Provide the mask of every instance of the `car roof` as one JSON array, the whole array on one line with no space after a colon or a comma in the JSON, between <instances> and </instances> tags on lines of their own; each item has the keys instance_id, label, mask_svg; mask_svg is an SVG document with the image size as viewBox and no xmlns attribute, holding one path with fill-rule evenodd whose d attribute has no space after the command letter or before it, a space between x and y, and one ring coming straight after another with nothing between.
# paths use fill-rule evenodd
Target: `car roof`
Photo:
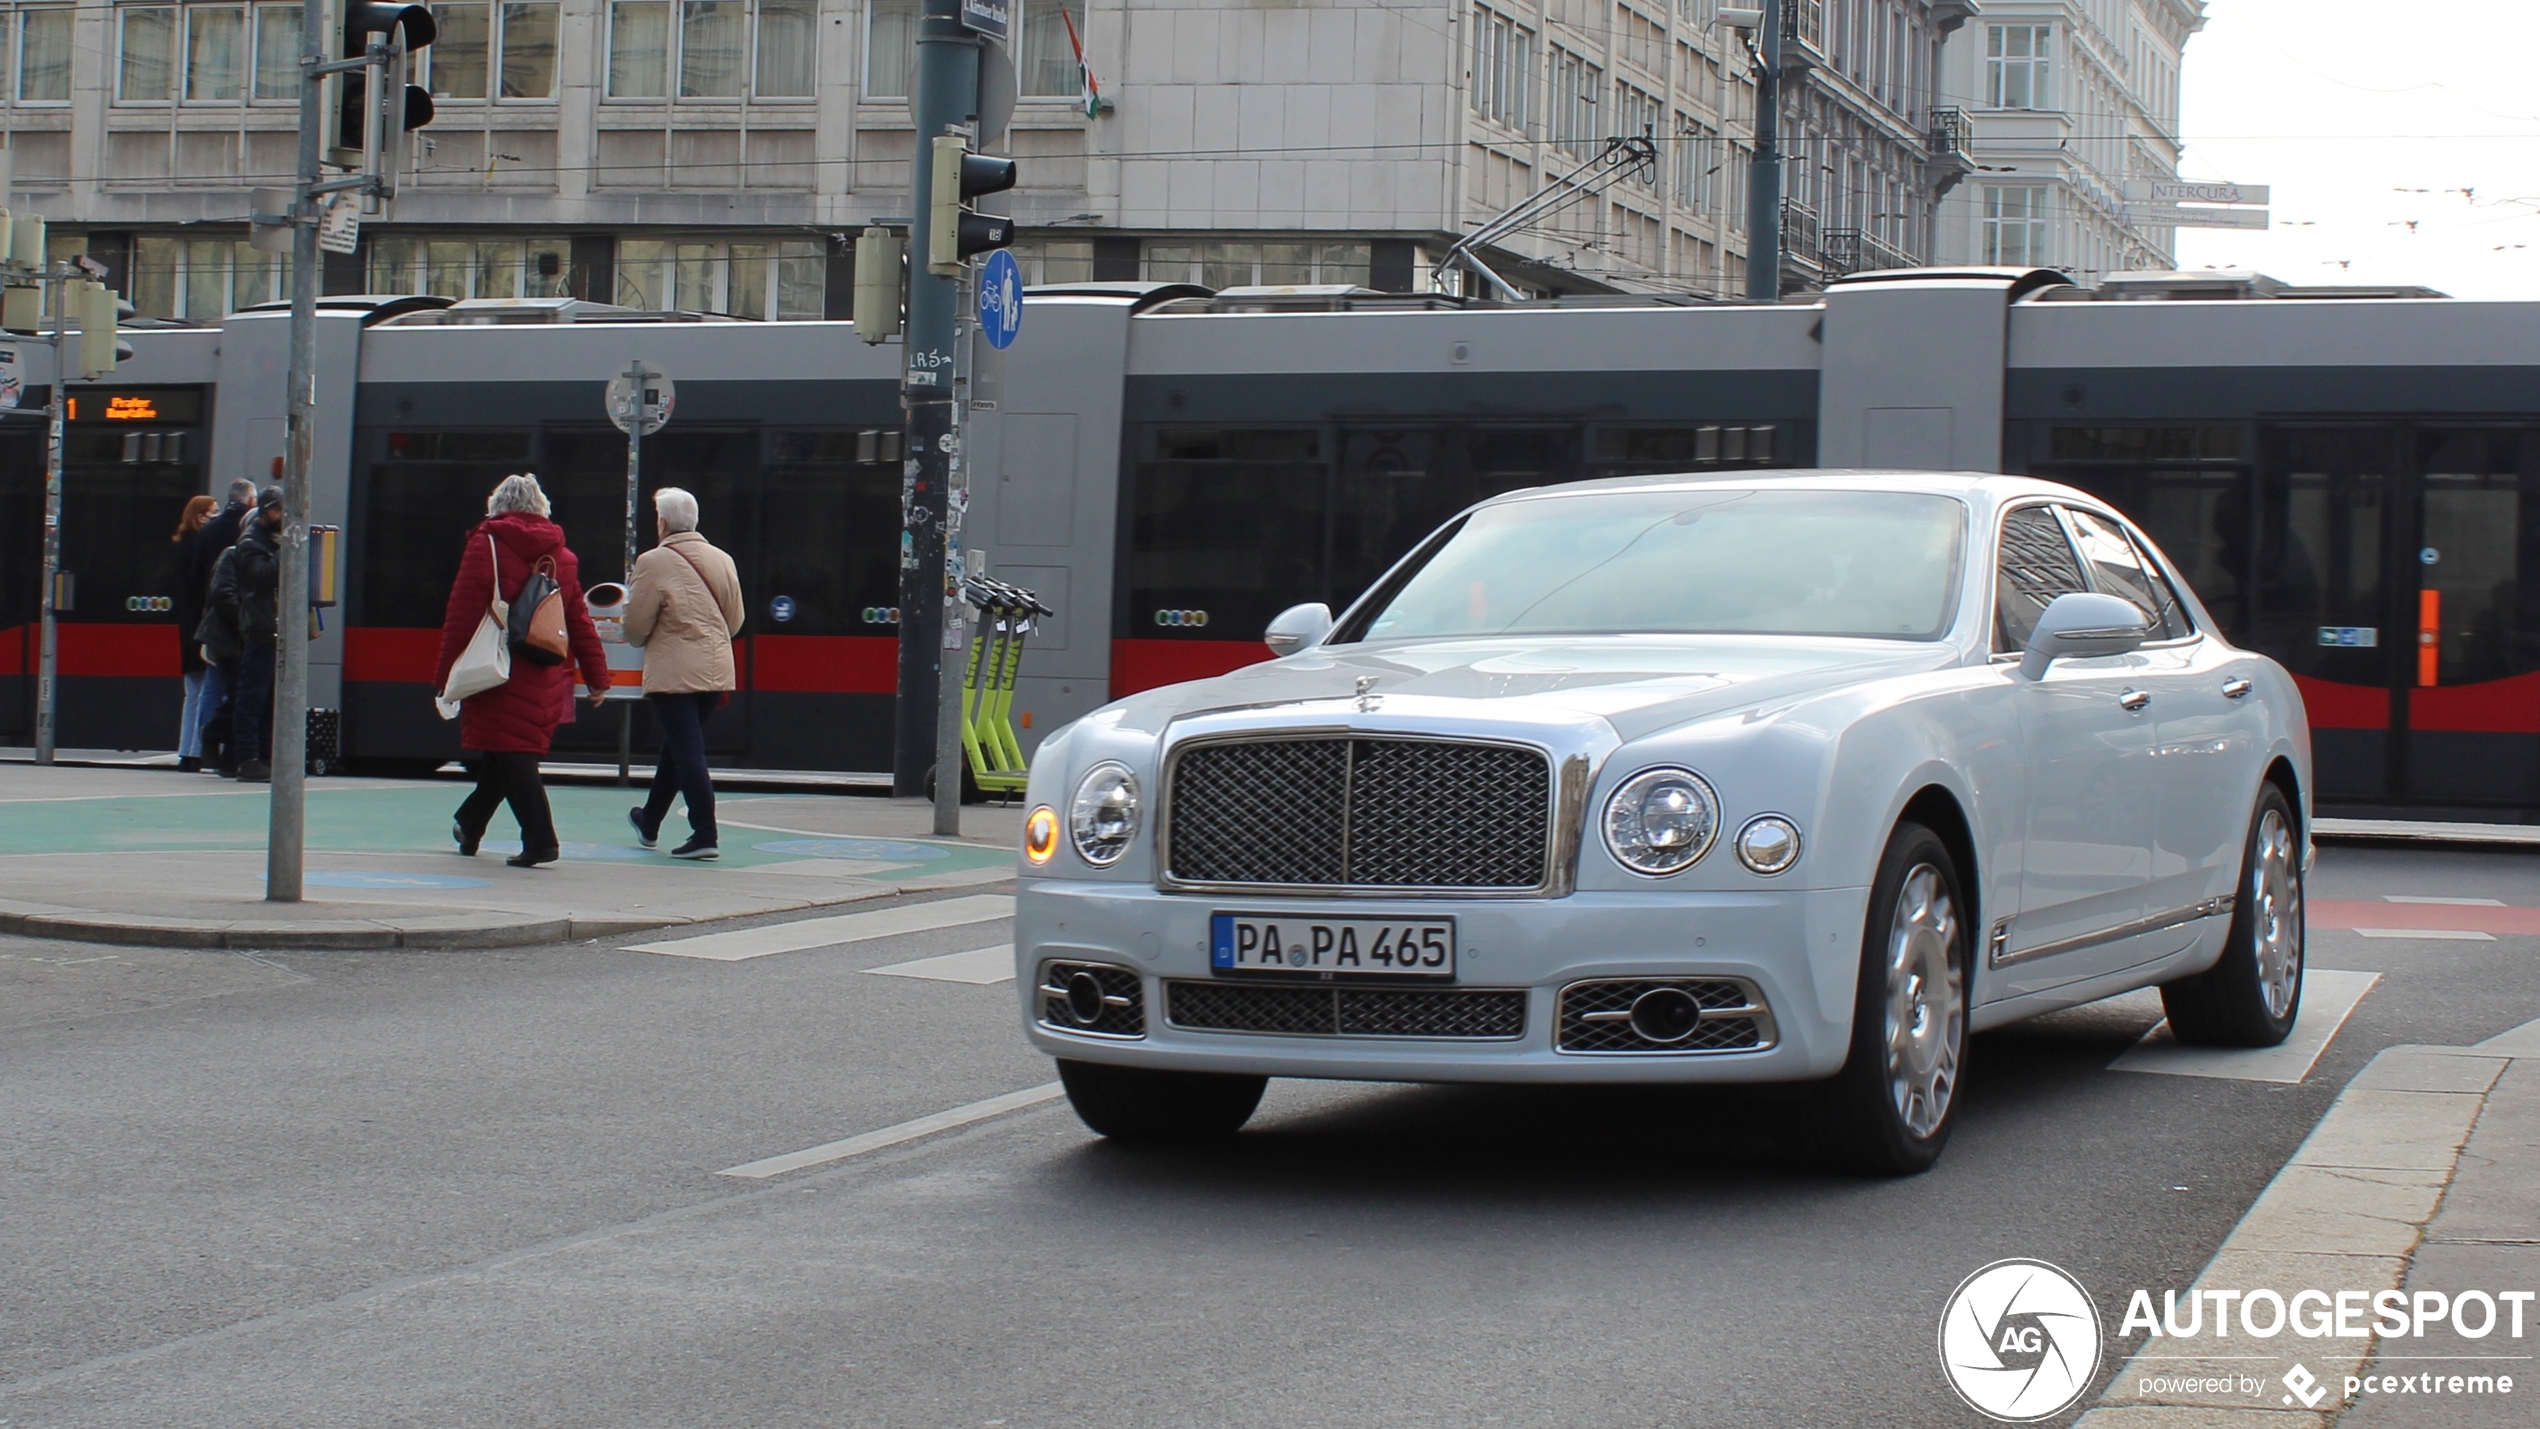
<instances>
[{"instance_id":1,"label":"car roof","mask_svg":"<svg viewBox=\"0 0 2540 1429\"><path fill-rule=\"evenodd\" d=\"M2030 477L1969 472L1937 472L1870 469L1752 469L1726 472L1666 474L1598 479L1512 491L1477 504L1481 507L1599 492L1697 490L1736 487L1760 490L1869 491L1941 495L1967 500L1980 507L1996 506L2023 496L2050 496L2100 506L2098 500L2067 486Z\"/></svg>"}]
</instances>

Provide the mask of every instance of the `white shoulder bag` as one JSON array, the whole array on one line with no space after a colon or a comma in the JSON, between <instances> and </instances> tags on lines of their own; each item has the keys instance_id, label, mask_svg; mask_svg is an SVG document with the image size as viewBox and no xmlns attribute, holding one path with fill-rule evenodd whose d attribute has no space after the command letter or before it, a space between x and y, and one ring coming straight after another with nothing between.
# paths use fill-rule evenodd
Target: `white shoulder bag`
<instances>
[{"instance_id":1,"label":"white shoulder bag","mask_svg":"<svg viewBox=\"0 0 2540 1429\"><path fill-rule=\"evenodd\" d=\"M493 594L488 611L482 616L473 637L453 665L443 690L435 697L436 709L444 720L457 718L464 699L506 683L512 667L507 637L508 607L500 596L499 551L490 533L487 538L493 573L491 587Z\"/></svg>"}]
</instances>

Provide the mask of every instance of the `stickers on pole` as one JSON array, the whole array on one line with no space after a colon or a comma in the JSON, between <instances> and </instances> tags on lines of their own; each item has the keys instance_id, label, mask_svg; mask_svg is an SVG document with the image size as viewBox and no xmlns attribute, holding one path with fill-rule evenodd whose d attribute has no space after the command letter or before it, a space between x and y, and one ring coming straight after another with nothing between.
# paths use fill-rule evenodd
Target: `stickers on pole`
<instances>
[{"instance_id":1,"label":"stickers on pole","mask_svg":"<svg viewBox=\"0 0 2540 1429\"><path fill-rule=\"evenodd\" d=\"M980 330L994 349L1003 350L1011 346L1019 332L1022 316L1023 296L1019 268L1009 250L997 249L990 252L983 267L978 294L978 311Z\"/></svg>"},{"instance_id":2,"label":"stickers on pole","mask_svg":"<svg viewBox=\"0 0 2540 1429\"><path fill-rule=\"evenodd\" d=\"M640 421L640 435L649 436L659 431L670 419L675 402L675 387L669 375L638 360L609 380L604 400L608 417L619 431L634 435Z\"/></svg>"}]
</instances>

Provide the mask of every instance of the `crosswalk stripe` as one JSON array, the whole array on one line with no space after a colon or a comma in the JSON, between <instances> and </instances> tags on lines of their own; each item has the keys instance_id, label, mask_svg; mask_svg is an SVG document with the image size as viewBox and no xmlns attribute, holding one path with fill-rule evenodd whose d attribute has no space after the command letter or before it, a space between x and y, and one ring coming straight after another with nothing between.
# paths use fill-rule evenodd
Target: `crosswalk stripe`
<instances>
[{"instance_id":1,"label":"crosswalk stripe","mask_svg":"<svg viewBox=\"0 0 2540 1429\"><path fill-rule=\"evenodd\" d=\"M2443 906L2482 907L2508 907L2502 899L2480 897L2415 895L2400 895L2384 894L2383 901L2392 903Z\"/></svg>"},{"instance_id":2,"label":"crosswalk stripe","mask_svg":"<svg viewBox=\"0 0 2540 1429\"><path fill-rule=\"evenodd\" d=\"M2172 1037L2168 1022L2159 1023L2109 1066L2113 1070L2278 1083L2300 1083L2364 997L2381 978L2379 973L2311 968L2305 975L2301 1013L2291 1036L2276 1048L2226 1049L2181 1046Z\"/></svg>"},{"instance_id":3,"label":"crosswalk stripe","mask_svg":"<svg viewBox=\"0 0 2540 1429\"><path fill-rule=\"evenodd\" d=\"M960 926L1012 917L1015 901L1006 895L975 895L944 901L770 925L736 931L631 945L625 950L710 960L733 961L838 945L907 933Z\"/></svg>"},{"instance_id":4,"label":"crosswalk stripe","mask_svg":"<svg viewBox=\"0 0 2540 1429\"><path fill-rule=\"evenodd\" d=\"M1014 951L1009 943L867 969L871 974L981 985L990 985L1013 980L1016 975Z\"/></svg>"},{"instance_id":5,"label":"crosswalk stripe","mask_svg":"<svg viewBox=\"0 0 2540 1429\"><path fill-rule=\"evenodd\" d=\"M2360 936L2373 939L2477 941L2488 942L2497 941L2493 934L2482 931L2451 929L2362 928L2352 930Z\"/></svg>"},{"instance_id":6,"label":"crosswalk stripe","mask_svg":"<svg viewBox=\"0 0 2540 1429\"><path fill-rule=\"evenodd\" d=\"M982 1100L853 1137L725 1169L715 1174L733 1178L763 1179L880 1150L1052 1101L1065 1094L1061 1085L1055 1082Z\"/></svg>"}]
</instances>

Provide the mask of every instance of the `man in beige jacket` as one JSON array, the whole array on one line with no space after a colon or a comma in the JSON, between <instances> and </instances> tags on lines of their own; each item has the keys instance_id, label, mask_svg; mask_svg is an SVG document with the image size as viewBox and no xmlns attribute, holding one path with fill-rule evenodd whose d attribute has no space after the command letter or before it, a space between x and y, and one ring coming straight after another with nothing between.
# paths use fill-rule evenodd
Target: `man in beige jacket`
<instances>
[{"instance_id":1,"label":"man in beige jacket","mask_svg":"<svg viewBox=\"0 0 2540 1429\"><path fill-rule=\"evenodd\" d=\"M626 641L645 650L643 689L663 729L663 744L646 803L628 811L643 847L654 848L674 796L684 797L692 837L671 856L709 861L719 856L713 790L704 741L704 725L737 684L732 642L744 622L745 610L734 561L697 532L698 504L692 494L672 486L655 491L658 544L636 561L623 621Z\"/></svg>"}]
</instances>

